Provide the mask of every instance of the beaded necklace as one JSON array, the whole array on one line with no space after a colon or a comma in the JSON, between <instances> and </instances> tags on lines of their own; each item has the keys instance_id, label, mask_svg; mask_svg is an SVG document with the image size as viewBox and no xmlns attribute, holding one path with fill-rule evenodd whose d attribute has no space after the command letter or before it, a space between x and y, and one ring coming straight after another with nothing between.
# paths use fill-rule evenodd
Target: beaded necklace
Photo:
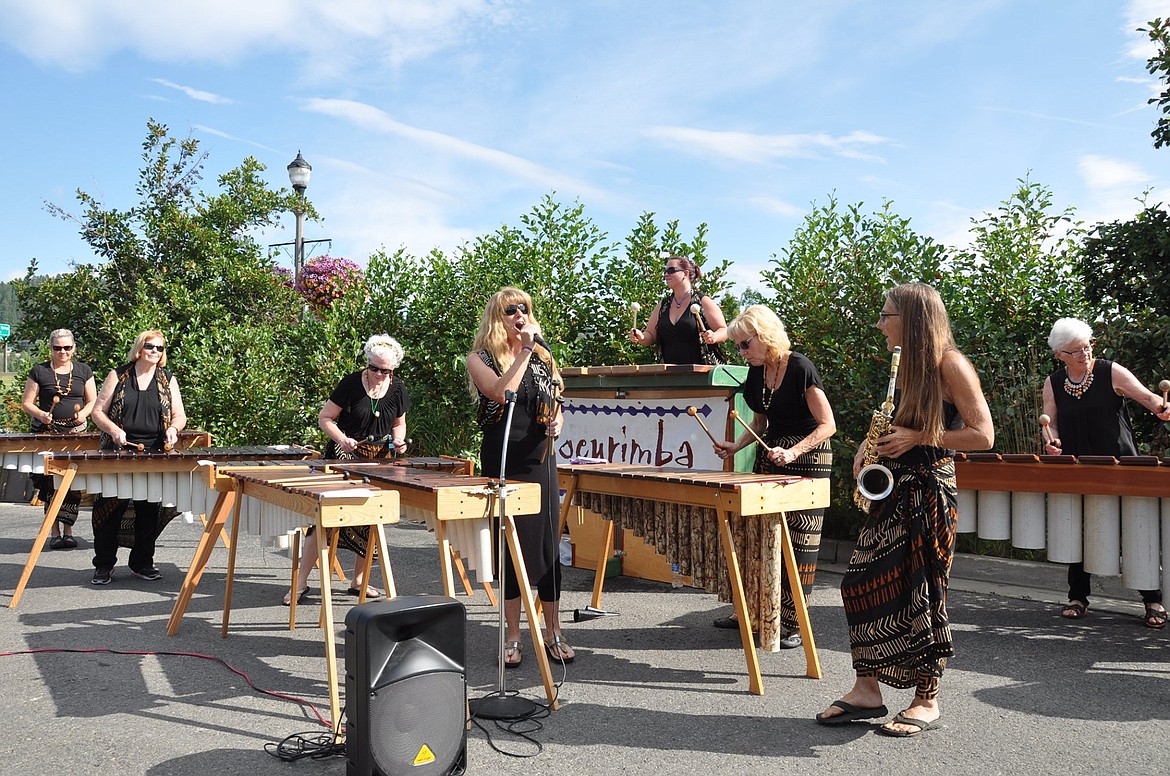
<instances>
[{"instance_id":1,"label":"beaded necklace","mask_svg":"<svg viewBox=\"0 0 1170 776\"><path fill-rule=\"evenodd\" d=\"M695 292L692 290L685 295L681 300L677 298L672 294L672 302L675 307L681 307L688 302Z\"/></svg>"},{"instance_id":2,"label":"beaded necklace","mask_svg":"<svg viewBox=\"0 0 1170 776\"><path fill-rule=\"evenodd\" d=\"M58 373L54 370L52 370L55 385L58 395L63 397L70 395L73 381L73 370L71 365L67 383L67 384L63 390L58 379Z\"/></svg>"},{"instance_id":3,"label":"beaded necklace","mask_svg":"<svg viewBox=\"0 0 1170 776\"><path fill-rule=\"evenodd\" d=\"M1067 368L1066 369L1066 376L1063 386L1065 392L1080 401L1083 394L1090 388L1093 382L1093 371L1090 364L1086 371L1085 376L1075 383L1069 378Z\"/></svg>"},{"instance_id":4,"label":"beaded necklace","mask_svg":"<svg viewBox=\"0 0 1170 776\"><path fill-rule=\"evenodd\" d=\"M762 385L761 386L761 403L765 412L769 410L773 401L775 393L779 389L779 385L775 388L768 388L768 367L765 366Z\"/></svg>"}]
</instances>

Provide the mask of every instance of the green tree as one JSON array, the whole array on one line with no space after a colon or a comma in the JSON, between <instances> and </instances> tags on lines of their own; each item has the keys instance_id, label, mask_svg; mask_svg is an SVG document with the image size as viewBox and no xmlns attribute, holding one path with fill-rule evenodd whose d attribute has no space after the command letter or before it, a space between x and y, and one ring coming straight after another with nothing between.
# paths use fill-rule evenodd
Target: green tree
<instances>
[{"instance_id":1,"label":"green tree","mask_svg":"<svg viewBox=\"0 0 1170 776\"><path fill-rule=\"evenodd\" d=\"M265 167L250 157L218 179L219 192L208 194L199 189L205 157L194 139L174 139L165 125L149 121L137 188L138 202L125 209L109 206L79 189L80 215L51 203L48 210L78 225L81 236L102 262L79 265L69 272L35 282L36 262L32 261L25 279L14 284L25 315L22 336L43 339L52 329L64 326L76 331L83 358L99 373L122 362L129 346L139 331L156 328L167 334L169 363L181 384L192 424L208 428L223 444L239 444L283 438L294 441L305 435L303 426L289 424L271 405L289 401L295 406L305 403L291 377L288 331L296 324L297 296L280 282L252 233L273 223L296 202L291 191L271 191L261 177Z\"/></svg>"},{"instance_id":2,"label":"green tree","mask_svg":"<svg viewBox=\"0 0 1170 776\"><path fill-rule=\"evenodd\" d=\"M1170 215L1163 205L1148 206L1130 220L1098 224L1090 232L1078 267L1092 314L1097 321L1096 334L1102 354L1123 364L1155 391L1160 380L1170 377ZM1140 448L1158 455L1170 455L1170 431L1165 424L1145 412L1134 412L1133 417L1135 433Z\"/></svg>"},{"instance_id":3,"label":"green tree","mask_svg":"<svg viewBox=\"0 0 1170 776\"><path fill-rule=\"evenodd\" d=\"M1139 28L1138 32L1145 32L1155 47L1155 53L1147 61L1147 71L1160 81L1163 88L1158 96L1151 98L1148 102L1159 106L1161 113L1151 134L1154 139L1155 149L1170 145L1170 19L1155 18L1144 28Z\"/></svg>"},{"instance_id":4,"label":"green tree","mask_svg":"<svg viewBox=\"0 0 1170 776\"><path fill-rule=\"evenodd\" d=\"M874 326L887 289L901 281L937 281L946 255L945 246L914 232L909 220L896 215L889 200L875 214L863 215L861 203L842 208L834 195L825 204L812 209L786 248L773 258L763 276L765 286L773 294L765 301L789 327L794 349L807 354L820 371L839 429L832 442L834 451L833 506L827 515L826 530L841 536L861 517L852 505L852 457L869 428L871 414L878 405L888 378L890 356Z\"/></svg>"},{"instance_id":5,"label":"green tree","mask_svg":"<svg viewBox=\"0 0 1170 776\"><path fill-rule=\"evenodd\" d=\"M971 246L955 253L939 283L939 289L947 303L957 343L970 358L980 374L995 424L997 450L1011 453L1040 451L1039 421L1042 383L1054 365L1046 341L1053 322L1061 316L1083 317L1085 309L1080 280L1075 269L1081 254L1082 229L1073 209L1055 210L1050 189L1026 179L1019 179L1017 191L996 211L973 220Z\"/></svg>"}]
</instances>

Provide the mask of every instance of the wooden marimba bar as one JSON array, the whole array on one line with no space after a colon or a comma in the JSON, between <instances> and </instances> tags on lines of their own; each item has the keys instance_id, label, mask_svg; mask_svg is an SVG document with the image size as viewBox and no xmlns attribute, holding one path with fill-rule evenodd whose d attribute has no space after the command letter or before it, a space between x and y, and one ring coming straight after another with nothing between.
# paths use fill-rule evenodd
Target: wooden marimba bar
<instances>
[{"instance_id":1,"label":"wooden marimba bar","mask_svg":"<svg viewBox=\"0 0 1170 776\"><path fill-rule=\"evenodd\" d=\"M6 434L0 435L0 468L27 474L44 474L43 454L49 452L61 452L91 450L98 450L101 434L92 432L80 433L44 433Z\"/></svg>"},{"instance_id":2,"label":"wooden marimba bar","mask_svg":"<svg viewBox=\"0 0 1170 776\"><path fill-rule=\"evenodd\" d=\"M282 524L298 521L300 525L313 525L319 533L319 564L325 575L331 567L329 557L333 534L345 527L370 526L371 545L366 557L365 580L369 581L373 552L376 547L389 597L396 595L383 525L399 521L399 498L397 492L374 487L340 473L328 473L302 465L246 466L217 468L214 484L220 495L200 541L168 623L168 636L176 633L215 544L215 538L230 513L235 514L228 562L221 636L226 637L229 624L235 555L240 527L239 506L244 499L251 499L271 505L274 509L270 516ZM340 729L340 698L330 584L322 583L322 626L324 635L332 719L335 731Z\"/></svg>"},{"instance_id":3,"label":"wooden marimba bar","mask_svg":"<svg viewBox=\"0 0 1170 776\"><path fill-rule=\"evenodd\" d=\"M430 471L377 462L329 464L328 469L368 480L371 485L396 491L399 495L403 516L425 523L436 535L439 547L440 568L445 596L454 597L454 587L449 558L457 551L468 560L481 582L490 583L495 562L492 553L493 521L500 518L501 506L497 483L491 479L443 471ZM513 518L517 515L538 514L541 508L541 489L538 483L511 481L505 484L505 530L530 628L533 646L550 706L554 710L560 707L542 637L540 619L526 573Z\"/></svg>"},{"instance_id":4,"label":"wooden marimba bar","mask_svg":"<svg viewBox=\"0 0 1170 776\"><path fill-rule=\"evenodd\" d=\"M44 455L48 453L63 453L98 450L101 436L97 431L76 433L44 433L0 434L0 468L27 474L44 474ZM210 445L210 435L200 431L184 431L179 434L179 448Z\"/></svg>"},{"instance_id":5,"label":"wooden marimba bar","mask_svg":"<svg viewBox=\"0 0 1170 776\"><path fill-rule=\"evenodd\" d=\"M773 528L780 535L779 547L762 541L759 548L766 556L779 550L796 607L806 659L806 674L813 679L822 675L788 528L782 512L827 508L830 499L829 480L718 471L690 470L616 464L559 466L561 486L566 492L562 508L562 526L573 503L592 509L607 520L606 536L596 572L592 605L599 608L606 562L612 549L614 528L628 528L645 539L657 532L675 535L675 541L665 541L665 553L672 562L681 559L689 563L701 553L714 563L714 541L719 543L740 631L752 694L763 694L763 685L751 623L759 623L762 635L768 620L756 605L749 609L739 557L747 535ZM765 591L771 599L769 608L779 613L779 579L770 591ZM696 546L685 545L684 533L695 538ZM773 566L775 556L761 558L762 565ZM685 509L661 511L663 505L677 505ZM693 566L681 569L685 573L699 571ZM715 575L709 571L704 574L713 581ZM752 596L754 605L762 596ZM656 527L652 523L660 521L666 524ZM780 626L773 622L777 634Z\"/></svg>"},{"instance_id":6,"label":"wooden marimba bar","mask_svg":"<svg viewBox=\"0 0 1170 776\"><path fill-rule=\"evenodd\" d=\"M1007 540L1020 549L1046 550L1050 561L1060 563L1083 562L1088 573L1120 576L1127 587L1144 590L1161 588L1167 597L1170 591L1170 460L1149 456L1040 456L984 453L956 455L956 473L959 490L959 531L991 540Z\"/></svg>"}]
</instances>

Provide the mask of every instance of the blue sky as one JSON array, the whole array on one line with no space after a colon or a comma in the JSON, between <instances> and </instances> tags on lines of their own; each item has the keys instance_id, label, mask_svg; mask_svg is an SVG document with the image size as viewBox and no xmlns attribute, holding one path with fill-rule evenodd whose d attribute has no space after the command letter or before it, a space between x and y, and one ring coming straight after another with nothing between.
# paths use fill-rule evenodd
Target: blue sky
<instances>
[{"instance_id":1,"label":"blue sky","mask_svg":"<svg viewBox=\"0 0 1170 776\"><path fill-rule=\"evenodd\" d=\"M46 200L75 211L78 187L116 208L131 206L147 120L155 117L181 136L191 133L210 154L205 183L251 154L267 166L272 185L287 186L286 166L300 150L314 168L308 194L326 220L306 225L306 239L332 238L332 254L362 262L379 247L422 255L517 222L546 194L584 203L586 214L618 243L644 212L679 221L685 236L706 221L712 259L730 259L738 286L752 287L771 256L787 245L805 213L831 196L873 212L886 200L919 231L954 246L966 243L971 218L995 209L1025 175L1053 190L1057 207L1072 206L1086 223L1131 217L1144 190L1152 188L1151 203L1170 200L1170 149L1153 149L1156 83L1143 66L1153 50L1135 28L1170 11L1164 0L940 0L717 2L638 0L234 0L0 0L0 88L6 120L0 126L5 162L0 198L3 279L21 275L33 256L47 273L92 260L74 225L46 213ZM292 240L292 216L260 240L272 243Z\"/></svg>"}]
</instances>

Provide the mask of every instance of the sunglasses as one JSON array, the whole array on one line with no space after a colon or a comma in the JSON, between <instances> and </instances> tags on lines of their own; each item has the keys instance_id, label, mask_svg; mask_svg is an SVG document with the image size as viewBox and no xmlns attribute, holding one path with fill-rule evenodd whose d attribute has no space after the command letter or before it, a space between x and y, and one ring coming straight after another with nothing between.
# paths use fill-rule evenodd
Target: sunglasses
<instances>
[{"instance_id":1,"label":"sunglasses","mask_svg":"<svg viewBox=\"0 0 1170 776\"><path fill-rule=\"evenodd\" d=\"M528 306L524 303L518 303L505 306L503 310L504 314L508 316L514 315L518 311L525 314L528 314Z\"/></svg>"},{"instance_id":2,"label":"sunglasses","mask_svg":"<svg viewBox=\"0 0 1170 776\"><path fill-rule=\"evenodd\" d=\"M371 364L367 364L366 369L377 374L390 375L394 374L394 368L382 368Z\"/></svg>"},{"instance_id":3,"label":"sunglasses","mask_svg":"<svg viewBox=\"0 0 1170 776\"><path fill-rule=\"evenodd\" d=\"M145 343L141 346L143 350L152 351L156 351L160 353L165 352L167 346L163 345L158 345L151 343Z\"/></svg>"},{"instance_id":4,"label":"sunglasses","mask_svg":"<svg viewBox=\"0 0 1170 776\"><path fill-rule=\"evenodd\" d=\"M662 275L670 275L681 272L685 272L684 268L678 267L666 267L663 271Z\"/></svg>"},{"instance_id":5,"label":"sunglasses","mask_svg":"<svg viewBox=\"0 0 1170 776\"><path fill-rule=\"evenodd\" d=\"M887 320L892 317L899 317L900 313L880 312L878 318L878 323L883 323Z\"/></svg>"},{"instance_id":6,"label":"sunglasses","mask_svg":"<svg viewBox=\"0 0 1170 776\"><path fill-rule=\"evenodd\" d=\"M70 351L74 349L74 345L52 345L52 350L60 352L63 351Z\"/></svg>"},{"instance_id":7,"label":"sunglasses","mask_svg":"<svg viewBox=\"0 0 1170 776\"><path fill-rule=\"evenodd\" d=\"M749 349L751 341L757 336L753 334L752 336L745 340L736 343L736 346L739 351L745 351Z\"/></svg>"}]
</instances>

